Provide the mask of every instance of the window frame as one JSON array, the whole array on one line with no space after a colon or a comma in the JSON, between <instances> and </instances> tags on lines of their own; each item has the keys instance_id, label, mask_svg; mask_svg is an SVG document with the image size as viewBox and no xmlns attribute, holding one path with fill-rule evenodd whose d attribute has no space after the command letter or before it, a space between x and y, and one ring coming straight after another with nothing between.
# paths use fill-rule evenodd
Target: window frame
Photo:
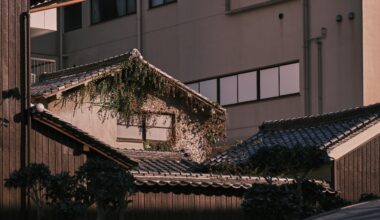
<instances>
[{"instance_id":1,"label":"window frame","mask_svg":"<svg viewBox=\"0 0 380 220\"><path fill-rule=\"evenodd\" d=\"M152 0L149 0L149 9L153 9L161 7L172 4L177 3L177 0L172 1L168 2L166 1L168 0L163 0L163 3L159 5L153 6L152 4Z\"/></svg>"},{"instance_id":2,"label":"window frame","mask_svg":"<svg viewBox=\"0 0 380 220\"><path fill-rule=\"evenodd\" d=\"M157 140L153 140L147 139L147 134L148 128L155 128L157 127L147 125L147 117L142 115L143 119L143 120L141 124L142 134L142 138L141 139L131 138L121 138L117 136L116 137L116 142L123 143L129 142L132 143L143 143L148 141L149 142L154 144L161 143L169 142L174 140L175 136L175 116L174 114L166 113L161 113L151 112L148 114L157 115L161 115L170 116L171 120L171 124L169 128L164 128L171 131L171 136L165 141ZM125 126L127 125L117 122L117 126ZM162 127L158 127L156 128L160 128Z\"/></svg>"},{"instance_id":3,"label":"window frame","mask_svg":"<svg viewBox=\"0 0 380 220\"><path fill-rule=\"evenodd\" d=\"M91 25L95 25L111 21L125 17L132 15L135 15L137 12L137 1L139 0L135 0L136 4L136 8L134 12L132 12L128 13L128 12L124 15L115 17L110 19L103 20L97 21L99 22L94 22L93 19L93 9L92 11L93 4L93 0L90 0L90 8L89 6L90 14L90 23ZM129 0L125 0L127 1ZM126 5L128 5L127 3Z\"/></svg>"},{"instance_id":4,"label":"window frame","mask_svg":"<svg viewBox=\"0 0 380 220\"><path fill-rule=\"evenodd\" d=\"M241 71L228 74L226 74L216 77L211 77L200 80L191 81L185 82L186 86L188 84L193 84L197 83L200 84L201 82L216 79L217 81L217 101L220 105L220 79L223 78L227 77L234 76L236 75L238 80L240 74L244 74L252 72L255 72L256 76L256 94L257 96L255 100L251 100L247 101L239 102L239 82L237 82L237 103L232 104L222 105L223 107L227 107L239 105L243 104L252 103L263 101L276 99L293 96L300 95L301 91L301 82L299 82L299 92L289 94L281 95L280 92L280 83L281 85L280 78L280 72L278 72L278 76L279 80L278 84L279 88L279 95L277 96L266 98L261 98L261 93L260 95L261 87L260 80L261 71L267 69L274 68L278 68L279 70L281 66L284 66L298 63L300 66L300 61L298 60L293 60L291 61L277 64L258 68ZM299 78L301 81L301 69L299 69Z\"/></svg>"}]
</instances>

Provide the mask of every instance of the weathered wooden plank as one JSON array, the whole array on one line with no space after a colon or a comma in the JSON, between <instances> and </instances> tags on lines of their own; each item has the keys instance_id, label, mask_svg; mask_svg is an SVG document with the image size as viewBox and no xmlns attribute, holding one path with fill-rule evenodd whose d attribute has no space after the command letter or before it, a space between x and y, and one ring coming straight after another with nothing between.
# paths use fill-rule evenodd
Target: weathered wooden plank
<instances>
[{"instance_id":1,"label":"weathered wooden plank","mask_svg":"<svg viewBox=\"0 0 380 220\"><path fill-rule=\"evenodd\" d=\"M2 92L7 92L9 89L8 83L9 73L8 59L9 49L9 34L8 36L9 30L9 0L2 0L2 29L0 34L2 35L1 47L2 47L1 67L2 71ZM9 98L4 98L2 101L2 120L4 121L3 130L2 144L3 150L3 163L2 165L3 179L6 179L9 175L9 144L10 146L9 139L9 123L10 119L9 108ZM4 188L3 193L2 199L3 209L9 209L9 204L10 194L9 190Z\"/></svg>"},{"instance_id":2,"label":"weathered wooden plank","mask_svg":"<svg viewBox=\"0 0 380 220\"><path fill-rule=\"evenodd\" d=\"M363 156L362 152L363 152L362 148L358 148L356 156L357 156L357 168L358 170L357 175L356 179L357 177L357 193L359 197L363 189L363 169L362 165L363 161Z\"/></svg>"},{"instance_id":3,"label":"weathered wooden plank","mask_svg":"<svg viewBox=\"0 0 380 220\"><path fill-rule=\"evenodd\" d=\"M3 97L1 94L0 99L0 164L2 167L3 163L3 128L5 124L4 118L3 115ZM3 41L3 34L0 33L0 65L1 63L0 72L1 72L0 77L0 91L3 91L3 82L2 84L4 74L2 73L3 69L2 67ZM4 1L0 0L0 30L6 29L5 28L3 24L3 14L2 10L3 6L3 2ZM3 195L3 186L1 186L0 189L0 216L2 216L3 204L3 199L2 201ZM3 169L1 168L0 169L0 181L4 183L3 173Z\"/></svg>"}]
</instances>

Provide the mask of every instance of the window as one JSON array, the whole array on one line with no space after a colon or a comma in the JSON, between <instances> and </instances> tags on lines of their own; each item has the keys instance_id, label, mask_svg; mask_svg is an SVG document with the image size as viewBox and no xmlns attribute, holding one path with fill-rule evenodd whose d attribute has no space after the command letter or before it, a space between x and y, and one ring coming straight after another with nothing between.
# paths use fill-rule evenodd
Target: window
<instances>
[{"instance_id":1,"label":"window","mask_svg":"<svg viewBox=\"0 0 380 220\"><path fill-rule=\"evenodd\" d=\"M217 102L217 80L215 79L211 79L213 80L201 81L199 87L200 87L199 92L210 99L211 100L215 102Z\"/></svg>"},{"instance_id":2,"label":"window","mask_svg":"<svg viewBox=\"0 0 380 220\"><path fill-rule=\"evenodd\" d=\"M172 3L177 2L177 0L149 0L150 8L159 7L159 6L166 5Z\"/></svg>"},{"instance_id":3,"label":"window","mask_svg":"<svg viewBox=\"0 0 380 220\"><path fill-rule=\"evenodd\" d=\"M221 78L220 81L220 104L222 105L226 105L233 104L237 103L237 93L238 89L237 80L237 76L235 75L236 76L232 76Z\"/></svg>"},{"instance_id":4,"label":"window","mask_svg":"<svg viewBox=\"0 0 380 220\"><path fill-rule=\"evenodd\" d=\"M246 73L240 74L238 76L238 102L245 102L255 100L257 100L257 72L255 71L253 72Z\"/></svg>"},{"instance_id":5,"label":"window","mask_svg":"<svg viewBox=\"0 0 380 220\"><path fill-rule=\"evenodd\" d=\"M82 4L75 4L68 6L64 7L64 31L66 32L74 30L79 29L82 27Z\"/></svg>"},{"instance_id":6,"label":"window","mask_svg":"<svg viewBox=\"0 0 380 220\"><path fill-rule=\"evenodd\" d=\"M292 64L281 66L280 67L280 95L284 95L298 93L300 90L299 66L299 63L294 63L296 64Z\"/></svg>"},{"instance_id":7,"label":"window","mask_svg":"<svg viewBox=\"0 0 380 220\"><path fill-rule=\"evenodd\" d=\"M100 23L101 22L110 20L127 15L136 13L136 0L92 0L91 3L91 20L92 24Z\"/></svg>"},{"instance_id":8,"label":"window","mask_svg":"<svg viewBox=\"0 0 380 220\"><path fill-rule=\"evenodd\" d=\"M246 102L278 97L286 95L296 94L300 92L300 74L299 63L293 63L291 64L281 65L271 68L259 69L259 70L236 74L203 81L195 82L187 84L187 86L214 101L218 101L222 105L229 105Z\"/></svg>"},{"instance_id":9,"label":"window","mask_svg":"<svg viewBox=\"0 0 380 220\"><path fill-rule=\"evenodd\" d=\"M199 83L198 82L196 83L187 84L188 87L195 91L199 93Z\"/></svg>"},{"instance_id":10,"label":"window","mask_svg":"<svg viewBox=\"0 0 380 220\"><path fill-rule=\"evenodd\" d=\"M260 75L260 98L263 99L280 96L279 95L279 69L280 68L277 67L273 68L261 70Z\"/></svg>"},{"instance_id":11,"label":"window","mask_svg":"<svg viewBox=\"0 0 380 220\"><path fill-rule=\"evenodd\" d=\"M117 130L117 141L122 142L128 142L132 143L148 141L153 143L162 142L166 142L170 140L173 126L172 125L172 115L160 115L156 114L158 115L153 115L148 118L143 117L141 120L137 118L133 118L128 125L124 123L118 123Z\"/></svg>"}]
</instances>

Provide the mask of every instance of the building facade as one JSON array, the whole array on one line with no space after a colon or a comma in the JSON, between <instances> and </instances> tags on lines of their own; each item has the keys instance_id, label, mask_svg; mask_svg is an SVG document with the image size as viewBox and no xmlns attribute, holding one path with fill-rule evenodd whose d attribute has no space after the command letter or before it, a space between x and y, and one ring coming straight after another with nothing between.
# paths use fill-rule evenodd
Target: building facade
<instances>
[{"instance_id":1,"label":"building facade","mask_svg":"<svg viewBox=\"0 0 380 220\"><path fill-rule=\"evenodd\" d=\"M377 29L380 21L376 12L380 7L380 2L373 0L229 0L192 1L180 0L88 0L80 4L69 6L57 12L56 30L33 36L32 41L32 52L36 57L54 59L57 64L56 68L70 67L124 53L132 48L138 48L146 59L196 90L227 108L228 116L227 136L230 143L246 138L256 131L263 121L329 112L351 107L371 104L380 101L380 94L375 88L380 76L377 72L376 52L380 49L380 44L377 40L380 33Z\"/></svg>"}]
</instances>

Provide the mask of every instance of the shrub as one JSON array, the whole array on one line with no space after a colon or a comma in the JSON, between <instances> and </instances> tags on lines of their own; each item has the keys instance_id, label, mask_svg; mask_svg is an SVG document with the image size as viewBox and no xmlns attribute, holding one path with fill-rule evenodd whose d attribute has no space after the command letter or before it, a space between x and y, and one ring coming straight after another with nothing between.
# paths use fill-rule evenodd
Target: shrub
<instances>
[{"instance_id":1,"label":"shrub","mask_svg":"<svg viewBox=\"0 0 380 220\"><path fill-rule=\"evenodd\" d=\"M342 207L348 205L349 203L338 196L336 192L330 191L320 184L318 184L313 181L304 181L302 184L304 203L300 205L297 193L297 183L278 185L254 184L250 190L244 195L242 206L246 214L252 219L270 219L268 220L277 219L282 220L301 219L326 211Z\"/></svg>"},{"instance_id":2,"label":"shrub","mask_svg":"<svg viewBox=\"0 0 380 220\"><path fill-rule=\"evenodd\" d=\"M119 215L119 219L124 219L124 212L127 206L127 198L134 190L134 177L122 167L112 161L98 158L89 158L87 162L80 167L76 173L76 175L80 181L80 183L86 186L87 191L92 200L96 202L97 215L97 219L108 219L109 215L114 211L117 211Z\"/></svg>"},{"instance_id":3,"label":"shrub","mask_svg":"<svg viewBox=\"0 0 380 220\"><path fill-rule=\"evenodd\" d=\"M294 190L287 185L276 185L258 184L254 184L250 190L244 195L244 199L242 205L243 209L250 219L255 220L264 219L273 220L277 220L298 219L300 215L300 210L299 210L297 197Z\"/></svg>"},{"instance_id":4,"label":"shrub","mask_svg":"<svg viewBox=\"0 0 380 220\"><path fill-rule=\"evenodd\" d=\"M380 197L378 195L371 193L365 193L361 194L359 201L360 202L364 202L373 200L380 199Z\"/></svg>"},{"instance_id":5,"label":"shrub","mask_svg":"<svg viewBox=\"0 0 380 220\"><path fill-rule=\"evenodd\" d=\"M8 188L21 188L26 190L27 194L33 203L36 207L37 213L37 220L44 218L44 208L46 204L45 194L46 188L48 185L49 179L51 174L49 169L46 165L42 164L31 164L26 167L23 167L18 170L14 171L10 174L9 178L5 180L4 186Z\"/></svg>"}]
</instances>

